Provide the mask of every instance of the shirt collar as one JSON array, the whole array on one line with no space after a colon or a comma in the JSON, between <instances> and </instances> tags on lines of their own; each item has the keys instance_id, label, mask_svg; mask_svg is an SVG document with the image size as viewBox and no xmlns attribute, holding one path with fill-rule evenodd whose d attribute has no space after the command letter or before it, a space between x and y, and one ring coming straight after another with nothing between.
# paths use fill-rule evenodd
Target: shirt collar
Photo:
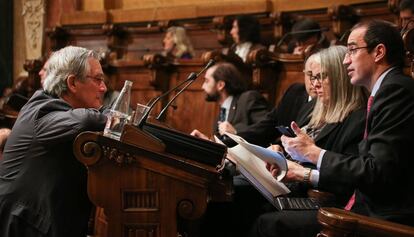
<instances>
[{"instance_id":1,"label":"shirt collar","mask_svg":"<svg viewBox=\"0 0 414 237\"><path fill-rule=\"evenodd\" d=\"M374 86L371 92L371 96L375 96L379 88L382 83L382 82L385 77L391 70L395 68L396 67L391 67L381 74L379 78L374 85Z\"/></svg>"},{"instance_id":2,"label":"shirt collar","mask_svg":"<svg viewBox=\"0 0 414 237\"><path fill-rule=\"evenodd\" d=\"M228 96L230 97L227 97L224 101L221 106L222 108L226 108L228 111L230 107L233 99L233 96Z\"/></svg>"}]
</instances>

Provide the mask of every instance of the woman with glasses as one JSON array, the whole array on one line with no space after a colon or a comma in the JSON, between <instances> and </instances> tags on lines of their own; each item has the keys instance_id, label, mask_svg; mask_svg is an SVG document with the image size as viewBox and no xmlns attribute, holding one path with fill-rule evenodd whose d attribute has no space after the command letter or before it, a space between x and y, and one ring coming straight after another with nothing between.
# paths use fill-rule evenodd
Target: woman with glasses
<instances>
[{"instance_id":1,"label":"woman with glasses","mask_svg":"<svg viewBox=\"0 0 414 237\"><path fill-rule=\"evenodd\" d=\"M305 74L310 77L311 82L317 93L317 101L308 124L301 124L291 123L295 126L299 126L307 132L307 141L314 141L316 145L325 149L347 154L358 154L358 143L363 139L367 93L362 87L358 87L351 84L345 67L342 63L347 52L347 48L343 46L333 46L311 56L317 61ZM289 211L282 211L263 214L256 221L251 232L251 236L314 236L319 232L316 216L318 210L297 210ZM291 153L291 157L297 162L288 161L288 173L282 182L295 183L287 186L292 190L291 196L300 197L306 196L306 189L311 188L317 188L316 178L319 174L317 168ZM352 187L343 187L334 193L336 201L327 203L319 203L323 206L329 206L344 207L352 193ZM269 170L275 177L278 172L278 167L267 165ZM299 218L302 225L291 228ZM281 146L273 145L271 149L280 150ZM329 192L332 190L319 190Z\"/></svg>"}]
</instances>

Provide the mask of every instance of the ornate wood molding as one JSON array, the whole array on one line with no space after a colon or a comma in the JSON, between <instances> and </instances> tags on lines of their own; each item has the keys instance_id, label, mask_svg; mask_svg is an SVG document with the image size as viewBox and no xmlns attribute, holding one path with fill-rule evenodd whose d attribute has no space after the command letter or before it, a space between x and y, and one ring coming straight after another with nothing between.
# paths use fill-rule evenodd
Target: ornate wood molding
<instances>
[{"instance_id":1,"label":"ornate wood molding","mask_svg":"<svg viewBox=\"0 0 414 237\"><path fill-rule=\"evenodd\" d=\"M43 40L44 18L45 14L45 2L42 0L22 0L23 10L22 15L24 19L24 27L26 39L26 59L37 59L41 58L42 54Z\"/></svg>"}]
</instances>

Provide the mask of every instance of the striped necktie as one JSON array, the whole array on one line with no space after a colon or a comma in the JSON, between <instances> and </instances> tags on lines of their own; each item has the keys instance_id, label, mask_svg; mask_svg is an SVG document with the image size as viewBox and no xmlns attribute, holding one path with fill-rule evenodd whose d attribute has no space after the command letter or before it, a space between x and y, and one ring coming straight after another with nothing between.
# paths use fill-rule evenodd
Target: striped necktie
<instances>
[{"instance_id":1,"label":"striped necktie","mask_svg":"<svg viewBox=\"0 0 414 237\"><path fill-rule=\"evenodd\" d=\"M367 139L368 135L368 116L373 102L374 98L373 96L370 96L368 100L367 107L366 121L364 133L364 139ZM354 192L344 209L349 211L350 210L351 210L355 202L355 192Z\"/></svg>"}]
</instances>

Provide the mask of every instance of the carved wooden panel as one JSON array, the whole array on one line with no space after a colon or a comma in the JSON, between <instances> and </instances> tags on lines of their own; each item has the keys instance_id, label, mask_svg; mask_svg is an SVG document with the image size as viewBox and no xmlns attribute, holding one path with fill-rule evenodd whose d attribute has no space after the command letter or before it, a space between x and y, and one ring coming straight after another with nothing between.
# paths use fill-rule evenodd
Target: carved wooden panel
<instances>
[{"instance_id":1,"label":"carved wooden panel","mask_svg":"<svg viewBox=\"0 0 414 237\"><path fill-rule=\"evenodd\" d=\"M122 190L122 205L123 211L130 212L154 211L158 211L159 209L159 195L157 191L151 190Z\"/></svg>"},{"instance_id":2,"label":"carved wooden panel","mask_svg":"<svg viewBox=\"0 0 414 237\"><path fill-rule=\"evenodd\" d=\"M159 237L160 235L159 228L159 224L127 224L123 226L123 236L126 237Z\"/></svg>"}]
</instances>

